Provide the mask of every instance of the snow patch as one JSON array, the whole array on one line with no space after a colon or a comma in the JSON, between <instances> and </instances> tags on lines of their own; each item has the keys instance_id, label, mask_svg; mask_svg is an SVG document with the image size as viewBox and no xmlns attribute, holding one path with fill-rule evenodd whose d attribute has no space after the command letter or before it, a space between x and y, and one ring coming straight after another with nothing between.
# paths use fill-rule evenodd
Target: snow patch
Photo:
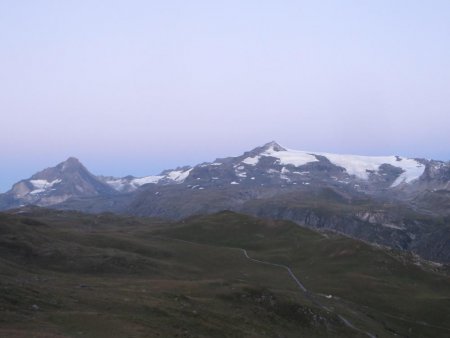
<instances>
[{"instance_id":1,"label":"snow patch","mask_svg":"<svg viewBox=\"0 0 450 338\"><path fill-rule=\"evenodd\" d=\"M279 171L278 171L274 169L271 168L267 170L267 173L270 174L279 174Z\"/></svg>"},{"instance_id":2,"label":"snow patch","mask_svg":"<svg viewBox=\"0 0 450 338\"><path fill-rule=\"evenodd\" d=\"M31 194L37 194L45 192L52 188L55 185L61 182L63 180L59 179L57 179L50 182L46 180L30 180L30 182L33 186L35 188L34 190L29 193Z\"/></svg>"},{"instance_id":3,"label":"snow patch","mask_svg":"<svg viewBox=\"0 0 450 338\"><path fill-rule=\"evenodd\" d=\"M398 226L394 224L381 223L383 224L380 224L384 227L385 227L393 229L401 230L405 230L405 228L400 226Z\"/></svg>"},{"instance_id":4,"label":"snow patch","mask_svg":"<svg viewBox=\"0 0 450 338\"><path fill-rule=\"evenodd\" d=\"M241 162L248 165L250 165L254 166L255 165L259 162L260 156L257 156L253 157L248 157Z\"/></svg>"},{"instance_id":5,"label":"snow patch","mask_svg":"<svg viewBox=\"0 0 450 338\"><path fill-rule=\"evenodd\" d=\"M316 157L312 154L304 151L300 151L288 149L283 151L279 151L275 150L273 146L261 154L262 156L273 157L277 158L277 162L282 165L288 165L301 166L309 163L318 161Z\"/></svg>"},{"instance_id":6,"label":"snow patch","mask_svg":"<svg viewBox=\"0 0 450 338\"><path fill-rule=\"evenodd\" d=\"M280 178L288 181L289 182L291 181L289 177L285 175L291 172L285 167L282 167L281 172Z\"/></svg>"},{"instance_id":7,"label":"snow patch","mask_svg":"<svg viewBox=\"0 0 450 338\"><path fill-rule=\"evenodd\" d=\"M293 171L293 173L301 175L306 175L310 173L309 171L303 171L301 172L297 171Z\"/></svg>"},{"instance_id":8,"label":"snow patch","mask_svg":"<svg viewBox=\"0 0 450 338\"><path fill-rule=\"evenodd\" d=\"M143 184L157 183L165 176L145 176L147 177L138 178L134 179L131 181L133 185L138 186L145 185Z\"/></svg>"},{"instance_id":9,"label":"snow patch","mask_svg":"<svg viewBox=\"0 0 450 338\"><path fill-rule=\"evenodd\" d=\"M30 182L35 188L40 189L46 189L51 187L56 184L60 183L63 180L59 179L56 179L56 180L49 182L46 180L30 180Z\"/></svg>"},{"instance_id":10,"label":"snow patch","mask_svg":"<svg viewBox=\"0 0 450 338\"><path fill-rule=\"evenodd\" d=\"M185 171L179 170L172 171L167 174L167 178L176 182L181 183L188 177L193 168L191 168Z\"/></svg>"},{"instance_id":11,"label":"snow patch","mask_svg":"<svg viewBox=\"0 0 450 338\"><path fill-rule=\"evenodd\" d=\"M114 189L118 191L122 191L127 183L127 182L122 179L111 179L106 181L106 183Z\"/></svg>"},{"instance_id":12,"label":"snow patch","mask_svg":"<svg viewBox=\"0 0 450 338\"><path fill-rule=\"evenodd\" d=\"M141 186L147 184L153 183L154 184L158 183L165 176L147 176L145 177L129 179L122 178L114 179L110 179L105 182L114 189L118 191L125 191L127 187L131 190L135 190Z\"/></svg>"}]
</instances>

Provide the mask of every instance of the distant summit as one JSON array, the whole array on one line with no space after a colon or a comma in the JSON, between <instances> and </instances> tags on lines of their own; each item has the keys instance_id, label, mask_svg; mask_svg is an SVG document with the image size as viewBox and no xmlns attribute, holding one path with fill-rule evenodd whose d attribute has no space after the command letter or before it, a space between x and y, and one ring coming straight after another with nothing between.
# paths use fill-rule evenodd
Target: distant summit
<instances>
[{"instance_id":1,"label":"distant summit","mask_svg":"<svg viewBox=\"0 0 450 338\"><path fill-rule=\"evenodd\" d=\"M286 151L286 149L284 148L279 144L275 141L271 141L262 146L262 149L266 151L272 149L274 150L272 151Z\"/></svg>"},{"instance_id":2,"label":"distant summit","mask_svg":"<svg viewBox=\"0 0 450 338\"><path fill-rule=\"evenodd\" d=\"M248 152L244 153L244 155L255 156L262 153L269 151L285 151L286 149L284 148L275 141L272 141L267 143L262 146L257 147L252 150Z\"/></svg>"},{"instance_id":3,"label":"distant summit","mask_svg":"<svg viewBox=\"0 0 450 338\"><path fill-rule=\"evenodd\" d=\"M94 175L89 172L77 158L73 157L69 157L66 161L60 163L54 167L47 168L33 175L31 178L23 180L13 185L12 189L4 194L2 200L7 201L13 206L25 205L29 204L41 206L49 206L63 202L71 198L86 197L114 194L115 190L103 182Z\"/></svg>"},{"instance_id":4,"label":"distant summit","mask_svg":"<svg viewBox=\"0 0 450 338\"><path fill-rule=\"evenodd\" d=\"M57 167L61 167L62 170L74 169L82 167L84 167L80 161L77 158L73 157L69 157L66 161L62 162L61 163L57 165Z\"/></svg>"}]
</instances>

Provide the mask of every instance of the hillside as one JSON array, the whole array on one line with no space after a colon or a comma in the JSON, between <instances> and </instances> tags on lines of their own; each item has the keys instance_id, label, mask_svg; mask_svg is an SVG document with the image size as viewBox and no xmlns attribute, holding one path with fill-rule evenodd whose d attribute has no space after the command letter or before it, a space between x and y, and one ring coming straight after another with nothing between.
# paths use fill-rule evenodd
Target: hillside
<instances>
[{"instance_id":1,"label":"hillside","mask_svg":"<svg viewBox=\"0 0 450 338\"><path fill-rule=\"evenodd\" d=\"M312 337L362 337L368 334L380 336L443 337L448 336L450 285L446 267L427 263L416 258L396 251L372 247L361 242L329 233L318 233L284 221L267 221L229 212L189 218L173 224L154 219L116 216L111 214L91 215L73 212L28 208L0 214L0 283L3 290L0 297L0 337L72 337L76 336L95 337L127 336L132 337L297 337L301 335ZM309 291L305 294L293 281L287 272L280 267L256 262L247 258L241 249L246 249L251 258L275 264L288 265Z\"/></svg>"}]
</instances>

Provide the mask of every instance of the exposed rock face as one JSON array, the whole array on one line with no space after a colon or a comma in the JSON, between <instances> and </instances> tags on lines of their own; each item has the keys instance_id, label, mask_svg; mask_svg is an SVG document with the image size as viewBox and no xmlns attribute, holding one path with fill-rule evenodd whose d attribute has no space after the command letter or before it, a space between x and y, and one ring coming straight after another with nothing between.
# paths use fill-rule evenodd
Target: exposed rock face
<instances>
[{"instance_id":1,"label":"exposed rock face","mask_svg":"<svg viewBox=\"0 0 450 338\"><path fill-rule=\"evenodd\" d=\"M61 203L71 198L98 196L109 196L116 193L116 191L93 175L75 158L72 157L54 167L49 168L37 173L30 178L17 183L1 198L8 208L26 204L32 204L42 206L49 206Z\"/></svg>"}]
</instances>

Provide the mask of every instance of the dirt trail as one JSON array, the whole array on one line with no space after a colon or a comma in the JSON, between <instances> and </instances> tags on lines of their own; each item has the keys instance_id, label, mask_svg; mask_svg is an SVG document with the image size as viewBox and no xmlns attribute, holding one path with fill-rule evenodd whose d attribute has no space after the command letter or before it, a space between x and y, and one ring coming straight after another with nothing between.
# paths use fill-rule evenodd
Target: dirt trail
<instances>
[{"instance_id":1,"label":"dirt trail","mask_svg":"<svg viewBox=\"0 0 450 338\"><path fill-rule=\"evenodd\" d=\"M246 249L241 249L243 252L246 258L254 262L273 266L285 269L300 289L302 291L305 293L306 297L321 308L328 312L333 312L311 296L311 294L300 281L297 277L288 266L285 265L258 260L250 257ZM348 327L352 329L362 333L372 338L376 338L376 336L368 332L362 330L356 327L349 321L341 315L337 314L337 317Z\"/></svg>"}]
</instances>

